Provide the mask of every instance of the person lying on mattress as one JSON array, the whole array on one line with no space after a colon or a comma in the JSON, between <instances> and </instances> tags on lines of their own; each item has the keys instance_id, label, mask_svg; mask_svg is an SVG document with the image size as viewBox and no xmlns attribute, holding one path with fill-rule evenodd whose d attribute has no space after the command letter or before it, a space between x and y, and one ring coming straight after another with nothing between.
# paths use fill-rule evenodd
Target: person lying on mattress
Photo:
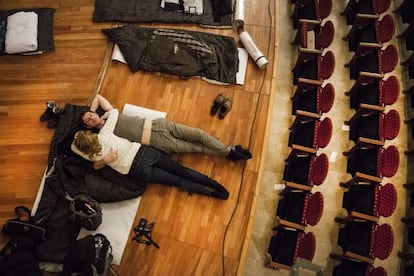
<instances>
[{"instance_id":1,"label":"person lying on mattress","mask_svg":"<svg viewBox=\"0 0 414 276\"><path fill-rule=\"evenodd\" d=\"M222 199L228 199L229 193L221 184L205 175L184 166L172 159L164 152L151 146L142 145L139 143L130 141L114 134L115 127L119 113L117 109L112 109L106 113L106 122L97 134L89 130L83 130L76 132L71 148L74 152L84 158L93 162L94 169L100 169L107 165L122 174L127 174L139 180L149 182L179 187L190 193L195 193L214 197Z\"/></svg>"},{"instance_id":2,"label":"person lying on mattress","mask_svg":"<svg viewBox=\"0 0 414 276\"><path fill-rule=\"evenodd\" d=\"M150 120L137 116L131 116L120 114L115 126L114 133L119 136L144 145L150 145L167 153L205 153L215 155L226 156L233 161L240 160L247 160L252 158L251 152L240 145L233 146L227 145L203 131L203 130L186 126L161 118ZM106 111L114 109L107 99L98 94L94 98L90 107L90 111L83 113L81 118L83 125L87 128L95 128L100 129L105 125L106 119L105 115L99 116L96 112L99 107Z\"/></svg>"}]
</instances>

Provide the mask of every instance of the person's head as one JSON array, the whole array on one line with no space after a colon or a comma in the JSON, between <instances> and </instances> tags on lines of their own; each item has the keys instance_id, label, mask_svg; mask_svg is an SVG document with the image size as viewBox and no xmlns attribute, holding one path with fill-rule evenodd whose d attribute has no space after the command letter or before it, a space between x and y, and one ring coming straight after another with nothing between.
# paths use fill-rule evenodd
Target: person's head
<instances>
[{"instance_id":1,"label":"person's head","mask_svg":"<svg viewBox=\"0 0 414 276\"><path fill-rule=\"evenodd\" d=\"M87 155L91 158L93 158L93 156L97 156L101 155L102 147L98 139L98 135L88 130L82 130L77 132L76 132L75 136L74 145L83 153Z\"/></svg>"},{"instance_id":2,"label":"person's head","mask_svg":"<svg viewBox=\"0 0 414 276\"><path fill-rule=\"evenodd\" d=\"M100 128L102 127L103 119L95 112L89 110L83 113L82 112L81 119L82 125L87 128Z\"/></svg>"}]
</instances>

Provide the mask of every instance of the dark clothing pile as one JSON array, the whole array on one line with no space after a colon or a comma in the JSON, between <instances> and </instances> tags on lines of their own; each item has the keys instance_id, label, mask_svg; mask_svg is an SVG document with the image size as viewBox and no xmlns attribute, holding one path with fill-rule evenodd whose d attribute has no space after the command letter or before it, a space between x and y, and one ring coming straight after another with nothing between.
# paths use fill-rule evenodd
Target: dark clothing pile
<instances>
[{"instance_id":1,"label":"dark clothing pile","mask_svg":"<svg viewBox=\"0 0 414 276\"><path fill-rule=\"evenodd\" d=\"M120 174L108 167L98 171L93 170L92 163L81 158L73 153L70 148L75 132L81 129L80 116L89 107L67 104L59 116L58 124L51 142L48 173L45 178L44 189L35 215L33 219L47 229L47 238L36 246L36 255L39 260L60 263L64 261L69 247L76 238L80 230L79 226L73 223L71 219L72 213L69 208L69 202L66 198L67 194L73 197L79 194L86 194L99 202L112 202L124 200L140 196L145 189L146 183L137 180Z\"/></svg>"}]
</instances>

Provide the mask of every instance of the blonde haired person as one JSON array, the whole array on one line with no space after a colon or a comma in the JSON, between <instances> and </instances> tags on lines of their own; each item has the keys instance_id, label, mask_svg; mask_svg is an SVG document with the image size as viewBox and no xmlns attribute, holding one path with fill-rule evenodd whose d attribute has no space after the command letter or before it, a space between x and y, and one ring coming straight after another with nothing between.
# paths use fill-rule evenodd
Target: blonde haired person
<instances>
[{"instance_id":1,"label":"blonde haired person","mask_svg":"<svg viewBox=\"0 0 414 276\"><path fill-rule=\"evenodd\" d=\"M251 153L240 145L233 146L227 145L200 129L187 126L180 124L161 118L150 120L137 116L130 116L119 113L114 132L115 134L126 139L146 145L150 145L167 153L203 153L215 155L226 156L233 161L240 160L247 160L253 157ZM105 125L106 121L105 115L99 116L96 112L98 108L102 108L105 112L114 109L108 100L97 93L90 106L90 110L83 113L81 117L83 125L87 128L93 128L100 129Z\"/></svg>"},{"instance_id":2,"label":"blonde haired person","mask_svg":"<svg viewBox=\"0 0 414 276\"><path fill-rule=\"evenodd\" d=\"M107 165L122 174L127 174L137 179L142 181L162 184L181 188L191 193L195 193L214 197L222 199L228 199L229 193L221 184L205 175L184 166L172 159L164 152L153 147L142 145L136 142L132 142L124 138L117 136L113 133L118 115L118 109L113 109L106 113L106 122L98 134L87 130L78 131L72 144L72 150L76 153L84 158L93 162L94 169L100 169Z\"/></svg>"}]
</instances>

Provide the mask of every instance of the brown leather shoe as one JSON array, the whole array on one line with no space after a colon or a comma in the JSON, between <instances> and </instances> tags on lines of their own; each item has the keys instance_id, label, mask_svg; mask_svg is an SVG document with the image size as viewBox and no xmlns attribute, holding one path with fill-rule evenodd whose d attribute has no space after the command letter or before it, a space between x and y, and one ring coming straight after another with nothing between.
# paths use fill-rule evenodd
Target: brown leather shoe
<instances>
[{"instance_id":1,"label":"brown leather shoe","mask_svg":"<svg viewBox=\"0 0 414 276\"><path fill-rule=\"evenodd\" d=\"M215 115L217 112L221 107L223 105L227 98L224 93L220 93L222 94L217 95L214 100L211 107L210 111L210 115Z\"/></svg>"},{"instance_id":2,"label":"brown leather shoe","mask_svg":"<svg viewBox=\"0 0 414 276\"><path fill-rule=\"evenodd\" d=\"M221 106L218 115L219 119L224 119L227 114L231 109L233 104L233 100L231 98L227 98Z\"/></svg>"}]
</instances>

